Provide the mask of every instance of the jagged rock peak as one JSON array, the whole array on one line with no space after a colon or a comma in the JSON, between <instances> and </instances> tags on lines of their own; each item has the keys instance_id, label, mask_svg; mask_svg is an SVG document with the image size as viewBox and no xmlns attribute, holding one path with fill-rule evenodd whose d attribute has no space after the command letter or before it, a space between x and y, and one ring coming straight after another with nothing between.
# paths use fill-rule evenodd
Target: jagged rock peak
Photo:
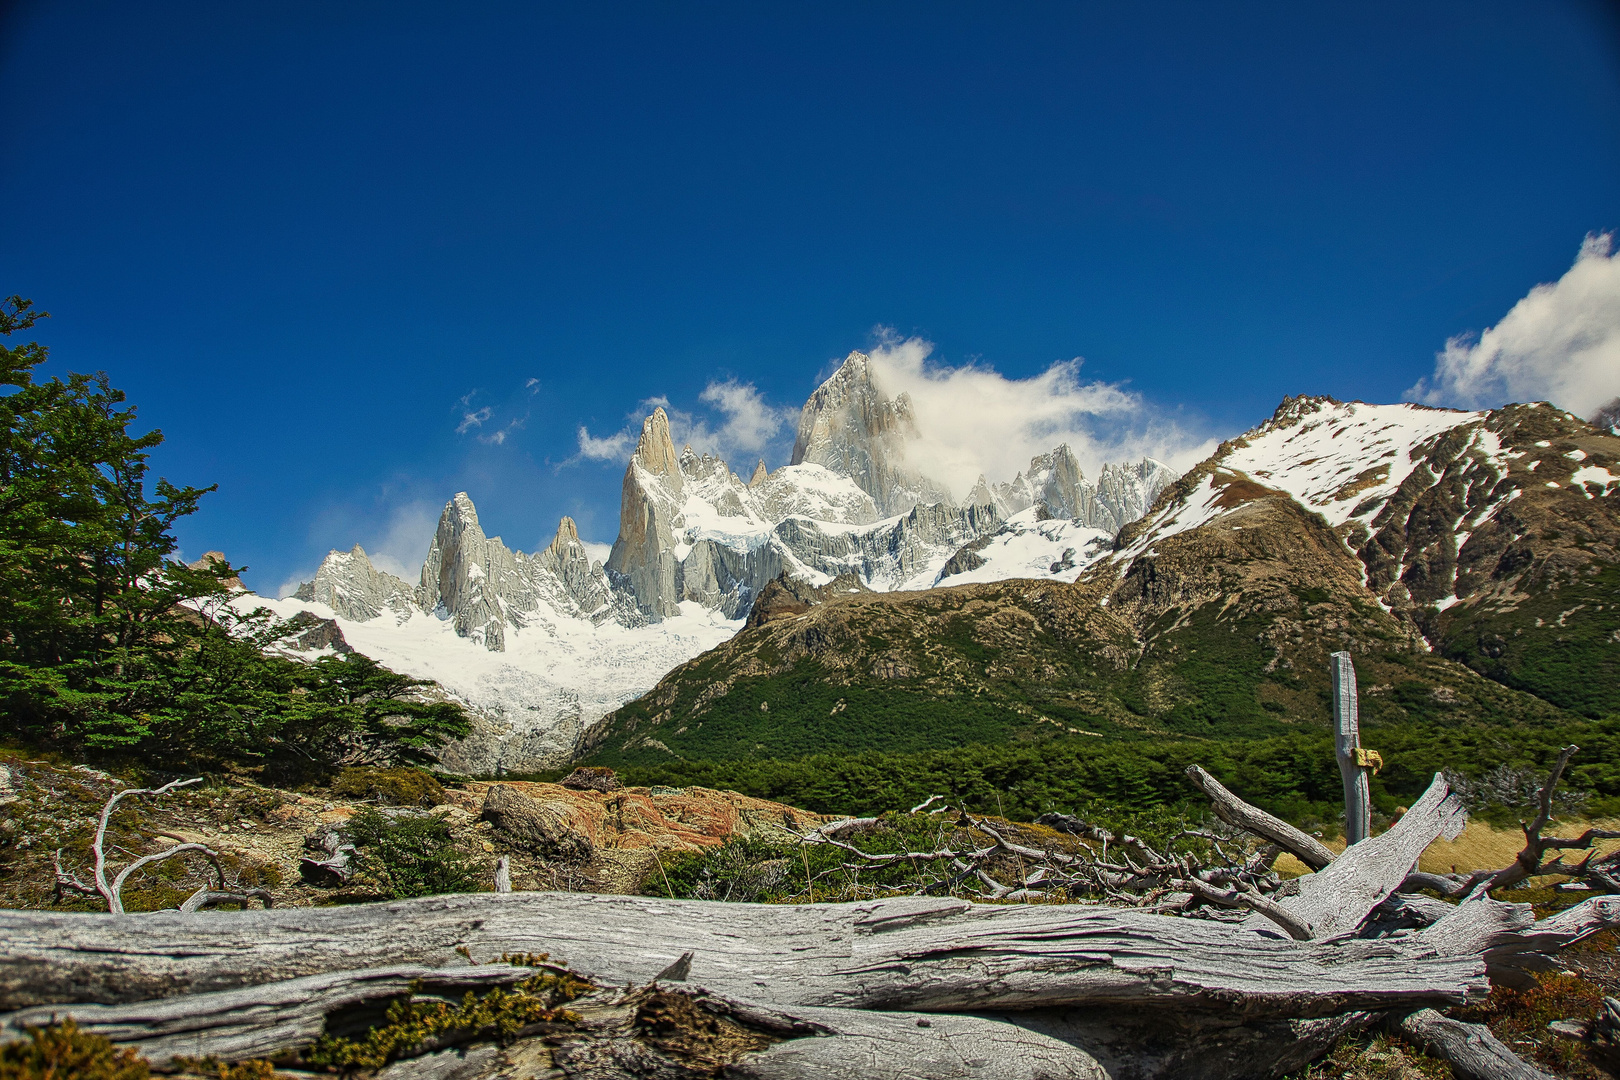
<instances>
[{"instance_id":1,"label":"jagged rock peak","mask_svg":"<svg viewBox=\"0 0 1620 1080\"><path fill-rule=\"evenodd\" d=\"M659 406L645 419L640 442L626 469L622 485L619 532L605 567L610 576L631 593L641 611L654 619L679 614L679 592L675 584L677 564L673 553L676 543L674 530L682 524L680 509L684 483L683 460L696 460L689 446L681 457L677 457L664 410Z\"/></svg>"},{"instance_id":2,"label":"jagged rock peak","mask_svg":"<svg viewBox=\"0 0 1620 1080\"><path fill-rule=\"evenodd\" d=\"M569 516L564 515L560 519L557 533L547 550L560 557L570 556L576 549L583 553L583 545L580 539L575 521Z\"/></svg>"},{"instance_id":3,"label":"jagged rock peak","mask_svg":"<svg viewBox=\"0 0 1620 1080\"><path fill-rule=\"evenodd\" d=\"M951 495L941 484L926 477L906 461L907 444L920 438L910 399L905 393L888 398L876 379L869 355L853 350L842 365L810 396L801 413L791 464L814 463L850 478L873 498L880 511L887 515L902 513L921 503L952 503Z\"/></svg>"},{"instance_id":4,"label":"jagged rock peak","mask_svg":"<svg viewBox=\"0 0 1620 1080\"><path fill-rule=\"evenodd\" d=\"M201 558L188 564L188 568L194 570L209 570L216 566L229 566L228 561L222 551L208 551L203 554ZM221 580L228 589L244 591L245 587L236 574Z\"/></svg>"},{"instance_id":5,"label":"jagged rock peak","mask_svg":"<svg viewBox=\"0 0 1620 1080\"><path fill-rule=\"evenodd\" d=\"M765 482L768 478L768 473L763 457L758 462L758 463L748 483L749 488L754 488Z\"/></svg>"},{"instance_id":6,"label":"jagged rock peak","mask_svg":"<svg viewBox=\"0 0 1620 1080\"><path fill-rule=\"evenodd\" d=\"M398 619L407 619L416 606L416 591L403 579L375 568L361 545L356 544L349 552L333 550L326 556L312 581L302 583L293 595L294 599L325 604L339 617L355 621L366 621L391 610Z\"/></svg>"},{"instance_id":7,"label":"jagged rock peak","mask_svg":"<svg viewBox=\"0 0 1620 1080\"><path fill-rule=\"evenodd\" d=\"M658 407L644 420L642 432L633 456L645 470L656 475L674 478L678 482L680 463L671 437L668 417L663 407ZM689 445L686 452L691 453Z\"/></svg>"},{"instance_id":8,"label":"jagged rock peak","mask_svg":"<svg viewBox=\"0 0 1620 1080\"><path fill-rule=\"evenodd\" d=\"M1285 396L1273 414L1272 423L1280 425L1285 425L1322 410L1344 404L1338 400L1328 395L1301 395Z\"/></svg>"}]
</instances>

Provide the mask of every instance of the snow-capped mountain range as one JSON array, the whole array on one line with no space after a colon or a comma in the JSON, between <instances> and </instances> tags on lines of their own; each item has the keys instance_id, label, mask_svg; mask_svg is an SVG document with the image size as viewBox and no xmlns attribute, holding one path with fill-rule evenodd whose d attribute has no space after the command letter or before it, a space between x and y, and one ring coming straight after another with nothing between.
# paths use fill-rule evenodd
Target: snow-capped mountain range
<instances>
[{"instance_id":1,"label":"snow-capped mountain range","mask_svg":"<svg viewBox=\"0 0 1620 1080\"><path fill-rule=\"evenodd\" d=\"M567 760L586 726L654 686L665 673L737 632L763 586L784 573L818 587L849 573L875 591L895 591L1012 577L1074 579L1087 564L1108 553L1120 528L1142 516L1178 475L1157 461L1105 465L1092 483L1066 444L1038 456L1014 479L993 484L983 477L960 503L910 454L919 434L907 395L886 395L867 356L855 351L803 406L791 464L769 473L761 461L747 482L713 455L676 449L662 408L647 417L623 478L619 535L605 564L591 560L571 519L563 517L553 543L535 555L513 550L482 531L471 497L459 492L446 504L416 584L375 568L360 547L330 553L311 580L282 601L245 596L239 604L334 619L348 645L401 672L435 680L479 717L476 734L445 752L446 766L469 773L547 768Z\"/></svg>"}]
</instances>

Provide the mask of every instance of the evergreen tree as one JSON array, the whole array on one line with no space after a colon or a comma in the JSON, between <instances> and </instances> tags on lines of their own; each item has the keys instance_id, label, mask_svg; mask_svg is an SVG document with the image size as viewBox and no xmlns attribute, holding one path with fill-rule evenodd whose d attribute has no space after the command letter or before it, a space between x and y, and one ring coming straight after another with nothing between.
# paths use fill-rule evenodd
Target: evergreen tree
<instances>
[{"instance_id":1,"label":"evergreen tree","mask_svg":"<svg viewBox=\"0 0 1620 1080\"><path fill-rule=\"evenodd\" d=\"M414 697L427 682L398 675L363 657L327 658L306 665L273 652L294 629L262 609L244 614L228 600L236 569L221 561L191 568L176 560L173 528L213 488L179 487L160 477L147 494L148 454L164 440L161 431L131 434L137 412L102 373L37 380L48 351L36 342L13 346L0 340L0 724L18 738L96 749L137 748L179 758L245 759L291 755L326 762L428 761L435 746L468 730L465 712L454 703L422 703ZM25 298L0 300L0 339L28 330L42 317Z\"/></svg>"}]
</instances>

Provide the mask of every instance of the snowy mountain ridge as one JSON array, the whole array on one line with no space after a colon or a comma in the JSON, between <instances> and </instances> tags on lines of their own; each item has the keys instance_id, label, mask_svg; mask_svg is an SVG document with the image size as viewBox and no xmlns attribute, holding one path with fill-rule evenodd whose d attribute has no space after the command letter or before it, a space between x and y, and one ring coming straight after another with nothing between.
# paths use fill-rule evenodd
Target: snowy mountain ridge
<instances>
[{"instance_id":1,"label":"snowy mountain ridge","mask_svg":"<svg viewBox=\"0 0 1620 1080\"><path fill-rule=\"evenodd\" d=\"M300 610L336 620L348 644L402 672L433 679L480 714L479 732L445 754L448 767L474 773L551 767L567 758L582 727L652 687L663 674L737 632L763 587L784 574L818 587L848 573L876 591L923 589L962 581L1038 575L1069 580L1108 548L1121 525L1139 516L1177 475L1156 461L1104 466L1093 484L1066 445L1034 458L1027 472L992 488L984 479L961 505L905 455L919 435L909 399L884 394L867 356L855 351L803 406L792 462L771 473L761 460L746 483L722 459L675 446L663 408L648 415L623 476L619 533L605 563L591 560L571 519L564 517L550 546L530 555L483 534L472 498L459 492L445 504L416 585L377 569L360 547L329 553L312 580L270 607L287 617Z\"/></svg>"}]
</instances>

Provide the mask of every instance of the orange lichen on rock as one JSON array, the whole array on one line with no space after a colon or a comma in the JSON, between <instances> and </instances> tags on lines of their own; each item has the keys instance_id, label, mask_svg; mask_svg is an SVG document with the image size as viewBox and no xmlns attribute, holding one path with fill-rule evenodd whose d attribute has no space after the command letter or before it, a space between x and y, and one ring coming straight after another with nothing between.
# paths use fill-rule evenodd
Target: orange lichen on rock
<instances>
[{"instance_id":1,"label":"orange lichen on rock","mask_svg":"<svg viewBox=\"0 0 1620 1080\"><path fill-rule=\"evenodd\" d=\"M830 819L782 804L730 792L701 788L626 788L605 792L565 788L559 784L521 781L468 782L461 790L448 793L455 803L489 821L514 849L543 859L574 864L602 891L634 892L649 874L656 875L659 856L716 848L730 839L789 830L802 833Z\"/></svg>"}]
</instances>

